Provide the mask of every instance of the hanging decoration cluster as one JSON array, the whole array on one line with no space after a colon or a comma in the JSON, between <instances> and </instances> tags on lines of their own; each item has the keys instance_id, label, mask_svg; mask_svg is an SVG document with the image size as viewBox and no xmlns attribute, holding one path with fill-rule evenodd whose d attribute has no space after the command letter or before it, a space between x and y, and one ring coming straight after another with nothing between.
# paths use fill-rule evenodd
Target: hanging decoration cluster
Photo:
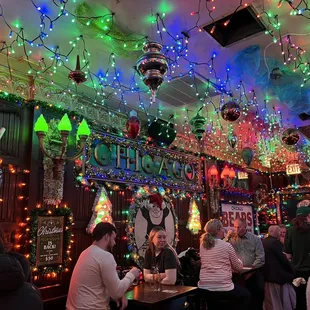
<instances>
[{"instance_id":1,"label":"hanging decoration cluster","mask_svg":"<svg viewBox=\"0 0 310 310\"><path fill-rule=\"evenodd\" d=\"M201 229L200 214L198 207L195 200L193 199L191 199L189 209L189 219L187 225L187 229L189 229L192 234L198 234Z\"/></svg>"},{"instance_id":2,"label":"hanging decoration cluster","mask_svg":"<svg viewBox=\"0 0 310 310\"><path fill-rule=\"evenodd\" d=\"M113 222L112 217L112 204L108 197L108 195L106 190L103 186L98 189L98 191L93 205L92 212L92 216L90 221L86 229L87 233L91 234L96 225L101 222L107 222L111 223Z\"/></svg>"}]
</instances>

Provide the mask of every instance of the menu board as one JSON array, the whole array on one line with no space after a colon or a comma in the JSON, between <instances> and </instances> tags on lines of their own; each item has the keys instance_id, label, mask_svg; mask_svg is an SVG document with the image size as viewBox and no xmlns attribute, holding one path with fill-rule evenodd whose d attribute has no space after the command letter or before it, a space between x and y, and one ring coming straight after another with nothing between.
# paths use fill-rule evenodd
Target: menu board
<instances>
[{"instance_id":1,"label":"menu board","mask_svg":"<svg viewBox=\"0 0 310 310\"><path fill-rule=\"evenodd\" d=\"M37 244L36 258L38 266L46 266L56 264L61 264L63 261L64 222L64 216L38 216Z\"/></svg>"}]
</instances>

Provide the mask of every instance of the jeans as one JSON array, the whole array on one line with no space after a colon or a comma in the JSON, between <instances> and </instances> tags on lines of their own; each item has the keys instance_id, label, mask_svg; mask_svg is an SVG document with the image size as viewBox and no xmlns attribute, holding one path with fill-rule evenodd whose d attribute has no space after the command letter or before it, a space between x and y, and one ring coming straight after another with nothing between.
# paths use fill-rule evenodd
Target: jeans
<instances>
[{"instance_id":1,"label":"jeans","mask_svg":"<svg viewBox=\"0 0 310 310\"><path fill-rule=\"evenodd\" d=\"M250 302L250 295L249 291L245 288L237 284L234 284L234 289L230 291L211 291L203 289L199 289L201 294L206 300L208 306L208 310L232 309L232 310L236 309L241 310L247 310Z\"/></svg>"}]
</instances>

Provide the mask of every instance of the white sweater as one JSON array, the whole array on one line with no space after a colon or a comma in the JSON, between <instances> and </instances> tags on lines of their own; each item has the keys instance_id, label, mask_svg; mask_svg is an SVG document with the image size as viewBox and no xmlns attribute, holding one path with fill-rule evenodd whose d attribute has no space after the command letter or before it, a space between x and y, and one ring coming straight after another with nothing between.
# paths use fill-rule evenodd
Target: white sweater
<instances>
[{"instance_id":1,"label":"white sweater","mask_svg":"<svg viewBox=\"0 0 310 310\"><path fill-rule=\"evenodd\" d=\"M102 249L95 245L92 245L82 252L76 264L72 274L66 306L66 310L106 310L110 309L109 305L110 297L116 300L122 297L131 284L135 279L134 275L128 271L124 279L120 280L116 271L116 263L112 254Z\"/></svg>"}]
</instances>

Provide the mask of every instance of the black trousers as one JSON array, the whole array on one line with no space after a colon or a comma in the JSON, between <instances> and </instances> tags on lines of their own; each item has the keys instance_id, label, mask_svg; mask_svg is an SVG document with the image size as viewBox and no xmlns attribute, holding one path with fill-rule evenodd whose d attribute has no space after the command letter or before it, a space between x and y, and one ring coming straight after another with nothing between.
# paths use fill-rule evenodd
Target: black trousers
<instances>
[{"instance_id":1,"label":"black trousers","mask_svg":"<svg viewBox=\"0 0 310 310\"><path fill-rule=\"evenodd\" d=\"M296 310L307 310L306 297L306 285L304 284L302 284L298 287L293 287L295 288L296 296ZM301 277L308 281L308 279L310 275L310 271L299 271L295 270L295 276L296 278Z\"/></svg>"},{"instance_id":2,"label":"black trousers","mask_svg":"<svg viewBox=\"0 0 310 310\"><path fill-rule=\"evenodd\" d=\"M218 310L222 309L241 310L248 310L249 305L250 301L250 295L249 291L245 288L237 284L234 284L234 289L230 291L211 291L203 289L200 289L200 295L204 297L208 306L208 310Z\"/></svg>"},{"instance_id":3,"label":"black trousers","mask_svg":"<svg viewBox=\"0 0 310 310\"><path fill-rule=\"evenodd\" d=\"M251 295L251 298L250 305L249 309L254 310L261 310L263 309L264 295L264 279L262 274L260 271L256 271L255 273L250 276L250 278L245 281L245 285L247 289L248 289Z\"/></svg>"}]
</instances>

